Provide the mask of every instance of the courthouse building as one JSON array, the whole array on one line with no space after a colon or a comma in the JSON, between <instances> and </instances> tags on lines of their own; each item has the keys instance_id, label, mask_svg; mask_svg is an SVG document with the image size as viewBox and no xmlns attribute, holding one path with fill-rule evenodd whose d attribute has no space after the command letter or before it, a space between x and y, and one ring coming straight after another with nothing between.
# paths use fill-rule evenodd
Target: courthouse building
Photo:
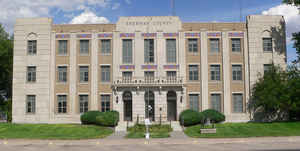
<instances>
[{"instance_id":1,"label":"courthouse building","mask_svg":"<svg viewBox=\"0 0 300 151\"><path fill-rule=\"evenodd\" d=\"M116 24L87 24L83 25L73 24L53 24L51 18L33 18L17 19L14 30L13 98L13 123L80 123L80 115L86 111L95 110L102 111L117 110L120 114L120 122L137 120L137 117L142 118L149 117L152 121L167 120L175 121L179 119L179 114L186 109L201 111L211 108L219 111L225 114L227 122L239 122L248 121L247 105L253 84L270 66L272 62L285 68L286 64L286 47L285 22L283 16L272 16L252 15L246 17L246 22L234 23L220 23L182 22L177 16L133 17L120 17Z\"/></svg>"}]
</instances>

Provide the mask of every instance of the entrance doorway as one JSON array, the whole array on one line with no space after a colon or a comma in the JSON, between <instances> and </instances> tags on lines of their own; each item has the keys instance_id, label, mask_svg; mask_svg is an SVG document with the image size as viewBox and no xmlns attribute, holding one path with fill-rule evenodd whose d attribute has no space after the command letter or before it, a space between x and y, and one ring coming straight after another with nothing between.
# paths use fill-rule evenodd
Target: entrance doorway
<instances>
[{"instance_id":1,"label":"entrance doorway","mask_svg":"<svg viewBox=\"0 0 300 151\"><path fill-rule=\"evenodd\" d=\"M132 121L132 93L127 91L123 93L124 110L124 121Z\"/></svg>"},{"instance_id":2,"label":"entrance doorway","mask_svg":"<svg viewBox=\"0 0 300 151\"><path fill-rule=\"evenodd\" d=\"M155 121L155 102L154 104L155 100L155 96L153 92L154 91L146 91L144 96L145 98L145 118L149 118L150 120ZM149 114L148 112L149 110Z\"/></svg>"},{"instance_id":3,"label":"entrance doorway","mask_svg":"<svg viewBox=\"0 0 300 151\"><path fill-rule=\"evenodd\" d=\"M177 113L177 96L176 92L172 91L169 91L167 94L167 119L170 121L176 121Z\"/></svg>"}]
</instances>

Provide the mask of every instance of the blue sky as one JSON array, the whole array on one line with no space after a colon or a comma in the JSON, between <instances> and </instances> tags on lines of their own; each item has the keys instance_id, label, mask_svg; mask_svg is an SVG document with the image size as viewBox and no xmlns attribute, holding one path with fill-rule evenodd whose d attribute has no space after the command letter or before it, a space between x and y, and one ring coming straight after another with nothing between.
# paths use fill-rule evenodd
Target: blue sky
<instances>
[{"instance_id":1,"label":"blue sky","mask_svg":"<svg viewBox=\"0 0 300 151\"><path fill-rule=\"evenodd\" d=\"M114 23L118 20L119 16L166 16L171 15L171 0L38 0L0 0L0 4L3 8L0 11L0 21L10 33L12 33L14 23L16 18L31 17L52 17L55 24L74 23ZM287 7L282 7L281 0L175 0L175 5L176 15L180 17L183 22L240 22L240 6L242 6L242 21L245 21L245 16L252 14L261 14L264 10L268 14L285 15L287 24L287 36L290 40L292 32L300 31L300 15L298 15L299 11L291 6ZM292 42L288 39L288 62L296 58L295 50L292 46Z\"/></svg>"}]
</instances>

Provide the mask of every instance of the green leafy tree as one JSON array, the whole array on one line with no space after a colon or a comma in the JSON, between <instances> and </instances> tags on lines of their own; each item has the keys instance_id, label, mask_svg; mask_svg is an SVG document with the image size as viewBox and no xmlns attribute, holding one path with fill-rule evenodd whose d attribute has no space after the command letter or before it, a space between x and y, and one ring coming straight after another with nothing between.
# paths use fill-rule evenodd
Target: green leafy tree
<instances>
[{"instance_id":1,"label":"green leafy tree","mask_svg":"<svg viewBox=\"0 0 300 151\"><path fill-rule=\"evenodd\" d=\"M290 98L288 102L289 108L289 116L290 120L300 120L300 71L298 67L294 65L291 66L289 66L287 70L287 87L289 95L289 99Z\"/></svg>"},{"instance_id":2,"label":"green leafy tree","mask_svg":"<svg viewBox=\"0 0 300 151\"><path fill-rule=\"evenodd\" d=\"M296 5L300 5L300 0L283 0L283 3Z\"/></svg>"}]
</instances>

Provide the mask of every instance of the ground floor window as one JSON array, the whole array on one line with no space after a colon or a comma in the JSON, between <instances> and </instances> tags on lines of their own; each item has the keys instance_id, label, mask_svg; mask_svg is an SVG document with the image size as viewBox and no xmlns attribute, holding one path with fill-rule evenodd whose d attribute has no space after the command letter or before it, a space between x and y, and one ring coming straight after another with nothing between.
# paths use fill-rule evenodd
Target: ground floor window
<instances>
[{"instance_id":1,"label":"ground floor window","mask_svg":"<svg viewBox=\"0 0 300 151\"><path fill-rule=\"evenodd\" d=\"M101 95L101 111L103 112L110 111L110 95Z\"/></svg>"},{"instance_id":2,"label":"ground floor window","mask_svg":"<svg viewBox=\"0 0 300 151\"><path fill-rule=\"evenodd\" d=\"M221 112L221 94L211 94L211 109L213 109L217 111Z\"/></svg>"},{"instance_id":3,"label":"ground floor window","mask_svg":"<svg viewBox=\"0 0 300 151\"><path fill-rule=\"evenodd\" d=\"M58 106L58 113L67 113L67 96L65 95L58 95L57 98L58 104L57 108Z\"/></svg>"},{"instance_id":4,"label":"ground floor window","mask_svg":"<svg viewBox=\"0 0 300 151\"><path fill-rule=\"evenodd\" d=\"M190 109L195 111L199 111L199 94L189 94L190 108Z\"/></svg>"},{"instance_id":5,"label":"ground floor window","mask_svg":"<svg viewBox=\"0 0 300 151\"><path fill-rule=\"evenodd\" d=\"M88 111L88 95L79 95L79 99L80 113L83 113Z\"/></svg>"},{"instance_id":6,"label":"ground floor window","mask_svg":"<svg viewBox=\"0 0 300 151\"><path fill-rule=\"evenodd\" d=\"M234 93L232 99L233 97L233 112L238 113L242 113L243 111L243 94L239 93Z\"/></svg>"},{"instance_id":7,"label":"ground floor window","mask_svg":"<svg viewBox=\"0 0 300 151\"><path fill-rule=\"evenodd\" d=\"M26 106L26 111L27 113L31 113L34 114L35 112L35 108L36 104L35 106L36 102L35 104L36 100L36 96L34 95L27 95Z\"/></svg>"}]
</instances>

